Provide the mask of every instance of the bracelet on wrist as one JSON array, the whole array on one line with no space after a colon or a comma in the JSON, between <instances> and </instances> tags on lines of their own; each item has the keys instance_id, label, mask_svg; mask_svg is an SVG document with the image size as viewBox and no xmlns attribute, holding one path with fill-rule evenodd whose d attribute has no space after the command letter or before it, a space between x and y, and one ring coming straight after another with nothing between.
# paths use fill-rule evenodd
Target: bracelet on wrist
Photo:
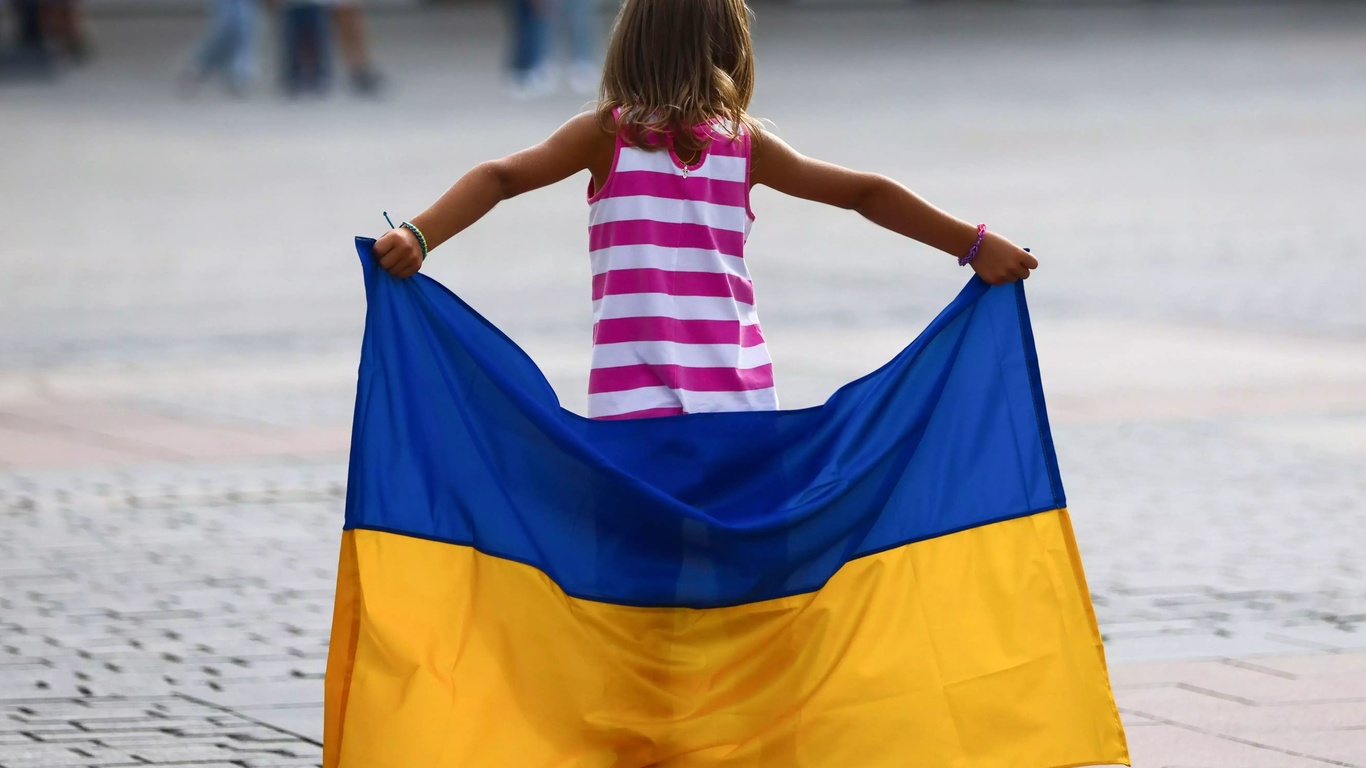
<instances>
[{"instance_id":1,"label":"bracelet on wrist","mask_svg":"<svg viewBox=\"0 0 1366 768\"><path fill-rule=\"evenodd\" d=\"M425 263L429 251L427 241L425 237L418 227L409 221L403 221L398 227L404 228L412 232L418 240L422 251L422 259Z\"/></svg>"},{"instance_id":2,"label":"bracelet on wrist","mask_svg":"<svg viewBox=\"0 0 1366 768\"><path fill-rule=\"evenodd\" d=\"M987 229L986 224L982 223L977 226L977 235L976 240L966 255L959 257L957 262L961 266L965 266L971 262L977 255L984 240Z\"/></svg>"}]
</instances>

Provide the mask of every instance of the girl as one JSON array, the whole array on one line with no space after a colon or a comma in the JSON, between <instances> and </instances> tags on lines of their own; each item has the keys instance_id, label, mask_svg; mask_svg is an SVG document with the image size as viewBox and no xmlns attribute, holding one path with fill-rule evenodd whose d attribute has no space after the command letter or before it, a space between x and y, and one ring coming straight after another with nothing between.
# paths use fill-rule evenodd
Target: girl
<instances>
[{"instance_id":1,"label":"girl","mask_svg":"<svg viewBox=\"0 0 1366 768\"><path fill-rule=\"evenodd\" d=\"M755 79L748 10L743 0L626 0L616 20L607 54L597 110L574 117L540 145L473 168L427 210L384 235L374 247L381 266L400 279L417 273L427 253L480 219L499 202L588 170L592 176L588 192L594 307L594 339L588 415L595 418L632 418L712 411L777 409L772 369L755 310L754 292L744 260L744 243L754 217L749 208L750 189L758 183L796 197L853 210L881 226L956 256L992 285L1026 278L1038 261L1004 238L944 213L889 178L835 166L799 154L747 114Z\"/></svg>"}]
</instances>

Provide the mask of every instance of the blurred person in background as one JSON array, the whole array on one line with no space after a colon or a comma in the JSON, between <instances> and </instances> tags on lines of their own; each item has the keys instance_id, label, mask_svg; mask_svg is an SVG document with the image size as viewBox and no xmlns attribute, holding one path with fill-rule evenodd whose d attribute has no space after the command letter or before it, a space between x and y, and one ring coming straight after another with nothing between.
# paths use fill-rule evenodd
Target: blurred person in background
<instances>
[{"instance_id":1,"label":"blurred person in background","mask_svg":"<svg viewBox=\"0 0 1366 768\"><path fill-rule=\"evenodd\" d=\"M354 92L360 95L377 95L383 87L383 79L374 66L371 56L361 10L358 0L344 0L333 7L333 18L336 28L341 55Z\"/></svg>"},{"instance_id":2,"label":"blurred person in background","mask_svg":"<svg viewBox=\"0 0 1366 768\"><path fill-rule=\"evenodd\" d=\"M569 58L567 77L568 85L573 92L580 95L596 95L600 81L599 60L599 0L549 0L557 5L556 22L560 27L557 37L567 42Z\"/></svg>"},{"instance_id":3,"label":"blurred person in background","mask_svg":"<svg viewBox=\"0 0 1366 768\"><path fill-rule=\"evenodd\" d=\"M282 86L289 97L324 94L330 85L331 73L331 57L329 13L327 5L320 0L287 0L282 4L281 15L282 43Z\"/></svg>"},{"instance_id":4,"label":"blurred person in background","mask_svg":"<svg viewBox=\"0 0 1366 768\"><path fill-rule=\"evenodd\" d=\"M64 57L77 64L84 63L90 56L89 38L85 31L84 19L77 0L11 0L10 6L14 19L14 47L12 52L0 57L0 72L23 76L39 76L52 74L59 58Z\"/></svg>"},{"instance_id":5,"label":"blurred person in background","mask_svg":"<svg viewBox=\"0 0 1366 768\"><path fill-rule=\"evenodd\" d=\"M51 55L47 44L40 0L9 0L13 40L11 49L0 54L0 74L19 76L36 76L47 75L53 72Z\"/></svg>"},{"instance_id":6,"label":"blurred person in background","mask_svg":"<svg viewBox=\"0 0 1366 768\"><path fill-rule=\"evenodd\" d=\"M65 54L70 60L78 64L87 61L91 54L91 48L79 0L40 0L43 31L57 53Z\"/></svg>"},{"instance_id":7,"label":"blurred person in background","mask_svg":"<svg viewBox=\"0 0 1366 768\"><path fill-rule=\"evenodd\" d=\"M510 93L516 98L535 98L553 92L556 87L555 78L549 67L548 54L550 34L547 4L553 0L503 0L509 19L509 32L508 73Z\"/></svg>"},{"instance_id":8,"label":"blurred person in background","mask_svg":"<svg viewBox=\"0 0 1366 768\"><path fill-rule=\"evenodd\" d=\"M214 0L212 15L207 29L196 50L184 79L187 89L196 90L209 78L220 74L228 90L237 97L244 95L254 74L253 54L254 50L256 0Z\"/></svg>"},{"instance_id":9,"label":"blurred person in background","mask_svg":"<svg viewBox=\"0 0 1366 768\"><path fill-rule=\"evenodd\" d=\"M599 82L599 0L506 0L510 15L511 33L510 79L513 96L521 98L533 98L555 92L565 80L573 93L595 96ZM563 71L554 53L561 43L565 45L568 61Z\"/></svg>"}]
</instances>

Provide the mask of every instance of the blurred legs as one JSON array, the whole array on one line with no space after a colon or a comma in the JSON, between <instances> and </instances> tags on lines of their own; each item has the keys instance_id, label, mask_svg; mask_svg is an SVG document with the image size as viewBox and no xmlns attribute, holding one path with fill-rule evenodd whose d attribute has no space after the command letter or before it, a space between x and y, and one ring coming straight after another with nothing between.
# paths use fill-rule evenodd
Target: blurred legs
<instances>
[{"instance_id":1,"label":"blurred legs","mask_svg":"<svg viewBox=\"0 0 1366 768\"><path fill-rule=\"evenodd\" d=\"M219 72L224 75L230 88L239 93L245 89L252 76L253 35L252 0L216 0L211 24L195 55L193 77L198 83Z\"/></svg>"},{"instance_id":2,"label":"blurred legs","mask_svg":"<svg viewBox=\"0 0 1366 768\"><path fill-rule=\"evenodd\" d=\"M324 7L319 3L295 2L284 6L282 21L284 65L282 75L284 89L289 96L324 92L330 83L331 67L327 20Z\"/></svg>"},{"instance_id":3,"label":"blurred legs","mask_svg":"<svg viewBox=\"0 0 1366 768\"><path fill-rule=\"evenodd\" d=\"M383 81L374 67L369 48L360 7L354 3L344 3L333 8L333 17L341 55L353 88L358 93L368 95L376 93L381 87Z\"/></svg>"}]
</instances>

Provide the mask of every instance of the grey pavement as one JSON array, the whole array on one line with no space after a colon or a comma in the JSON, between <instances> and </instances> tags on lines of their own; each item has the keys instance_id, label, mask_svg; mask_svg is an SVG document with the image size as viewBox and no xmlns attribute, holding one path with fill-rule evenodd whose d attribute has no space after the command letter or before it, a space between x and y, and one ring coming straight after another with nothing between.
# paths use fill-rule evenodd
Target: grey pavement
<instances>
[{"instance_id":1,"label":"grey pavement","mask_svg":"<svg viewBox=\"0 0 1366 768\"><path fill-rule=\"evenodd\" d=\"M1366 304L1361 301L1366 263L1366 4L1255 4L1117 4L1089 7L944 4L836 10L758 6L759 114L804 152L897 177L938 204L1033 246L1045 264L1028 286L1063 477L1136 766L1366 766ZM0 259L0 766L316 765L325 659L363 297L350 235L381 232L380 211L409 216L474 163L538 140L584 103L569 94L529 103L509 100L497 80L499 19L491 6L380 14L373 22L379 59L397 86L386 98L287 102L263 86L241 102L207 91L187 100L174 93L174 68L197 24L194 18L97 16L98 65L65 74L55 87L0 86L0 184L6 208ZM811 405L896 352L951 298L966 277L953 263L858 220L759 190L750 255L786 406ZM512 201L434 256L427 270L512 334L546 370L567 408L583 408L589 327L582 179Z\"/></svg>"}]
</instances>

